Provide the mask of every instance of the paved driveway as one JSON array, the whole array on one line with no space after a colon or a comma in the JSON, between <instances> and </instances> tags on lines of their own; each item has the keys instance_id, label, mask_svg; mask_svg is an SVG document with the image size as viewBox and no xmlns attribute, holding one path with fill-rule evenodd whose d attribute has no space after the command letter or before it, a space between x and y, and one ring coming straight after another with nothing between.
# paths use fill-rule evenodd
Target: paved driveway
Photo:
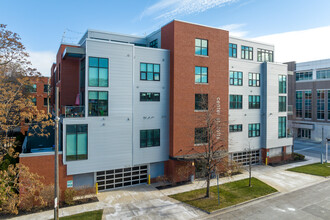
<instances>
[{"instance_id":1,"label":"paved driveway","mask_svg":"<svg viewBox=\"0 0 330 220\"><path fill-rule=\"evenodd\" d=\"M325 157L325 146L320 143L321 142L316 142L305 140L299 140L299 139L294 141L294 152L295 152L311 157L319 158L318 159L320 162L320 153L322 150L323 154L323 157ZM330 159L330 149L328 152L328 159Z\"/></svg>"}]
</instances>

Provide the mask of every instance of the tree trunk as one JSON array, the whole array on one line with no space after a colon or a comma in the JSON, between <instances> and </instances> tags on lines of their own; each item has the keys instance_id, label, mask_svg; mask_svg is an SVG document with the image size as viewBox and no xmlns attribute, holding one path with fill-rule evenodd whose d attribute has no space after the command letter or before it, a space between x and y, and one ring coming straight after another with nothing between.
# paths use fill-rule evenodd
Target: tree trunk
<instances>
[{"instance_id":1,"label":"tree trunk","mask_svg":"<svg viewBox=\"0 0 330 220\"><path fill-rule=\"evenodd\" d=\"M210 172L208 172L207 177L207 185L206 198L209 198L210 196Z\"/></svg>"}]
</instances>

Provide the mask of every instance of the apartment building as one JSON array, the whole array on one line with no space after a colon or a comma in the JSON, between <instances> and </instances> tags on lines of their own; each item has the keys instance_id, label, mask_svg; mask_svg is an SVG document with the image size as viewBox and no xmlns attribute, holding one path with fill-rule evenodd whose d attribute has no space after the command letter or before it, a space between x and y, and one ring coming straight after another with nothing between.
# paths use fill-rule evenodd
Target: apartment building
<instances>
[{"instance_id":1,"label":"apartment building","mask_svg":"<svg viewBox=\"0 0 330 220\"><path fill-rule=\"evenodd\" d=\"M274 46L256 42L230 37L229 40L229 128L229 151L233 160L244 164L248 163L248 158L247 151L252 150L252 163L272 163L285 160L291 157L292 149L292 139L287 131L287 77L288 73L286 64L274 63Z\"/></svg>"},{"instance_id":2,"label":"apartment building","mask_svg":"<svg viewBox=\"0 0 330 220\"><path fill-rule=\"evenodd\" d=\"M326 139L324 138L330 138L330 63L330 59L323 60L319 60L298 63L292 62L288 63L288 69L295 72L289 79L289 83L292 90L289 94L289 105L293 105L293 113L289 120L289 126L293 133L295 138L304 139L315 141L321 141Z\"/></svg>"},{"instance_id":3,"label":"apartment building","mask_svg":"<svg viewBox=\"0 0 330 220\"><path fill-rule=\"evenodd\" d=\"M149 174L152 181L161 176L166 176L175 182L185 181L195 174L194 160L186 158L202 151L204 143L201 138L197 138L204 128L197 123L196 119L207 110L200 107L201 99L207 100L209 106L217 102L221 108L220 119L224 125L220 131L223 144L227 147L232 159L244 164L246 160L246 148L250 146L254 153L254 162L274 162L287 159L291 154L292 139L287 134L287 103L283 101L287 95L287 65L274 63L274 50L273 46L230 37L228 31L210 27L174 20L146 37L139 37L94 30L88 30L77 45L61 44L57 56L57 61L52 67L52 97L55 97L54 90L55 86L59 87L59 98L61 118L61 152L60 161L62 186L66 187L67 180L75 186L98 184L99 190L105 190L148 182ZM54 160L53 151L20 155L24 162L30 164L49 164L34 171L51 177Z\"/></svg>"}]
</instances>

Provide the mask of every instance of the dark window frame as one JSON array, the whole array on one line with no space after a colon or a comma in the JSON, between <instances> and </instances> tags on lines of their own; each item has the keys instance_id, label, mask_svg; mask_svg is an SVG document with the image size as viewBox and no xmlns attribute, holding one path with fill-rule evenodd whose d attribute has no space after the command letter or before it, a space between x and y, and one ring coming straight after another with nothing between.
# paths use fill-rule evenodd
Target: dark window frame
<instances>
[{"instance_id":1,"label":"dark window frame","mask_svg":"<svg viewBox=\"0 0 330 220\"><path fill-rule=\"evenodd\" d=\"M207 56L209 55L209 51L208 49L209 43L207 39L195 38L195 55L202 56ZM196 40L199 40L200 42L200 46L196 46ZM207 46L205 47L203 46L203 42L204 42L206 41ZM207 55L203 54L203 49L205 49L206 47L206 54ZM200 53L197 53L196 48L199 48Z\"/></svg>"},{"instance_id":2,"label":"dark window frame","mask_svg":"<svg viewBox=\"0 0 330 220\"><path fill-rule=\"evenodd\" d=\"M257 48L257 61L260 62L274 62L274 51L265 49ZM266 56L267 54L269 59L271 56L271 59L266 60Z\"/></svg>"},{"instance_id":3,"label":"dark window frame","mask_svg":"<svg viewBox=\"0 0 330 220\"><path fill-rule=\"evenodd\" d=\"M94 91L88 91L88 117L107 117L109 114L109 95L108 91L96 91L92 90ZM100 99L101 101L105 101L106 100L101 100L100 98L100 94L101 92L105 92L107 95L106 106L106 110L107 110L105 114L101 115L97 114L99 115L94 115L90 112L92 111L91 108L92 108L91 106L90 95L91 92L97 92L97 103L93 103L97 106L97 111L100 111L99 107L100 105L103 106L100 103Z\"/></svg>"},{"instance_id":4,"label":"dark window frame","mask_svg":"<svg viewBox=\"0 0 330 220\"><path fill-rule=\"evenodd\" d=\"M156 39L154 40L149 43L149 47L154 48L158 48L158 39Z\"/></svg>"},{"instance_id":5,"label":"dark window frame","mask_svg":"<svg viewBox=\"0 0 330 220\"><path fill-rule=\"evenodd\" d=\"M260 73L257 73L249 72L249 87L260 87Z\"/></svg>"},{"instance_id":6,"label":"dark window frame","mask_svg":"<svg viewBox=\"0 0 330 220\"><path fill-rule=\"evenodd\" d=\"M195 83L202 84L207 84L208 82L208 67L200 66L195 66ZM203 80L202 76L205 76L206 75L206 82L203 82ZM200 81L198 83L196 80L196 76L199 76ZM203 73L203 69L206 69L206 74L205 74ZM199 74L197 71L196 73L196 68L199 68Z\"/></svg>"},{"instance_id":7,"label":"dark window frame","mask_svg":"<svg viewBox=\"0 0 330 220\"><path fill-rule=\"evenodd\" d=\"M152 102L154 101L159 102L160 100L160 93L156 92L140 92L140 101L143 102L148 102L152 101ZM146 97L146 99L143 98Z\"/></svg>"},{"instance_id":8,"label":"dark window frame","mask_svg":"<svg viewBox=\"0 0 330 220\"><path fill-rule=\"evenodd\" d=\"M208 109L208 94L195 94L195 111L207 111ZM204 99L205 101L205 103L201 103L203 102Z\"/></svg>"},{"instance_id":9,"label":"dark window frame","mask_svg":"<svg viewBox=\"0 0 330 220\"><path fill-rule=\"evenodd\" d=\"M229 74L229 84L235 86L243 86L243 72L241 71L230 71ZM235 83L235 79L236 81L238 83Z\"/></svg>"},{"instance_id":10,"label":"dark window frame","mask_svg":"<svg viewBox=\"0 0 330 220\"><path fill-rule=\"evenodd\" d=\"M242 126L243 128L242 124L232 124L234 125L229 125L229 132L242 132Z\"/></svg>"},{"instance_id":11,"label":"dark window frame","mask_svg":"<svg viewBox=\"0 0 330 220\"><path fill-rule=\"evenodd\" d=\"M260 123L254 123L247 125L249 126L248 135L249 138L254 137L260 137Z\"/></svg>"},{"instance_id":12,"label":"dark window frame","mask_svg":"<svg viewBox=\"0 0 330 220\"><path fill-rule=\"evenodd\" d=\"M286 132L287 128L286 129L287 124L286 120L286 116L280 116L282 117L278 117L278 138L286 138L287 136Z\"/></svg>"},{"instance_id":13,"label":"dark window frame","mask_svg":"<svg viewBox=\"0 0 330 220\"><path fill-rule=\"evenodd\" d=\"M148 129L144 130L140 130L140 148L158 147L160 146L160 129ZM143 134L144 132L145 134L145 138L142 138ZM149 134L152 134L152 137L149 137ZM148 146L149 143L151 143L152 144ZM156 136L157 134L158 131L158 137ZM151 139L148 139L149 138Z\"/></svg>"},{"instance_id":14,"label":"dark window frame","mask_svg":"<svg viewBox=\"0 0 330 220\"><path fill-rule=\"evenodd\" d=\"M246 45L241 45L241 59L249 60L253 60L253 47L245 46Z\"/></svg>"},{"instance_id":15,"label":"dark window frame","mask_svg":"<svg viewBox=\"0 0 330 220\"><path fill-rule=\"evenodd\" d=\"M279 96L279 107L278 111L281 112L285 112L287 111L286 107L287 99L286 101L286 96Z\"/></svg>"},{"instance_id":16,"label":"dark window frame","mask_svg":"<svg viewBox=\"0 0 330 220\"><path fill-rule=\"evenodd\" d=\"M229 43L229 57L236 58L237 58L237 44Z\"/></svg>"},{"instance_id":17,"label":"dark window frame","mask_svg":"<svg viewBox=\"0 0 330 220\"><path fill-rule=\"evenodd\" d=\"M88 59L88 86L91 87L100 87L104 88L109 87L109 66L110 68L109 58L101 57L97 57L89 56ZM90 76L90 69L92 68L97 68L97 85L91 85ZM106 69L107 71L107 75L106 86L100 86L100 69ZM107 61L107 67L100 67L100 59L106 59ZM97 66L93 66L92 67L90 59L93 58L97 59L98 66L97 64Z\"/></svg>"},{"instance_id":18,"label":"dark window frame","mask_svg":"<svg viewBox=\"0 0 330 220\"><path fill-rule=\"evenodd\" d=\"M229 108L232 109L242 109L243 107L243 97L244 96L240 95L231 94L229 98Z\"/></svg>"},{"instance_id":19,"label":"dark window frame","mask_svg":"<svg viewBox=\"0 0 330 220\"><path fill-rule=\"evenodd\" d=\"M261 99L260 101L261 97L258 95L249 95L249 109L260 109L260 105Z\"/></svg>"},{"instance_id":20,"label":"dark window frame","mask_svg":"<svg viewBox=\"0 0 330 220\"><path fill-rule=\"evenodd\" d=\"M151 63L140 62L140 80L144 81L160 81L161 64ZM148 80L148 73L152 73L153 77L152 76L152 80ZM146 71L142 71L141 68L141 67L143 64L146 65ZM155 65L158 65L159 67L159 72L155 72L154 69L155 71ZM148 67L149 65L153 65L152 70L151 72L151 70L149 71ZM157 76L158 73L158 80L157 80L155 76ZM144 74L145 74L145 80L144 77L141 76Z\"/></svg>"},{"instance_id":21,"label":"dark window frame","mask_svg":"<svg viewBox=\"0 0 330 220\"><path fill-rule=\"evenodd\" d=\"M88 124L67 124L66 127L66 153L65 158L66 156L66 161L71 161L84 160L88 160ZM68 126L75 126L76 144L76 155L72 155L72 158L74 159L68 159L68 154L67 156L68 150L68 143L67 141L68 129L69 131ZM86 130L86 157L82 157L82 156L78 154L78 131L77 126L85 126ZM82 131L81 133L83 133ZM73 158L74 157L76 158Z\"/></svg>"},{"instance_id":22,"label":"dark window frame","mask_svg":"<svg viewBox=\"0 0 330 220\"><path fill-rule=\"evenodd\" d=\"M207 144L208 142L208 131L207 127L198 127L200 128L195 128L195 135L194 142L196 145L201 144Z\"/></svg>"}]
</instances>

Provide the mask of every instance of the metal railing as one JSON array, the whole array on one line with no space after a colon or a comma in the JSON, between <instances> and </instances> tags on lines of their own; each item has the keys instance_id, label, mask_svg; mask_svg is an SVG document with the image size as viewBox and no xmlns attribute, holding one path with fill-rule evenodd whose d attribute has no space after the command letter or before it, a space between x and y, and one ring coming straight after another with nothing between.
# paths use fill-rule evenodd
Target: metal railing
<instances>
[{"instance_id":1,"label":"metal railing","mask_svg":"<svg viewBox=\"0 0 330 220\"><path fill-rule=\"evenodd\" d=\"M74 118L85 117L85 106L65 106L65 117L68 118Z\"/></svg>"}]
</instances>

